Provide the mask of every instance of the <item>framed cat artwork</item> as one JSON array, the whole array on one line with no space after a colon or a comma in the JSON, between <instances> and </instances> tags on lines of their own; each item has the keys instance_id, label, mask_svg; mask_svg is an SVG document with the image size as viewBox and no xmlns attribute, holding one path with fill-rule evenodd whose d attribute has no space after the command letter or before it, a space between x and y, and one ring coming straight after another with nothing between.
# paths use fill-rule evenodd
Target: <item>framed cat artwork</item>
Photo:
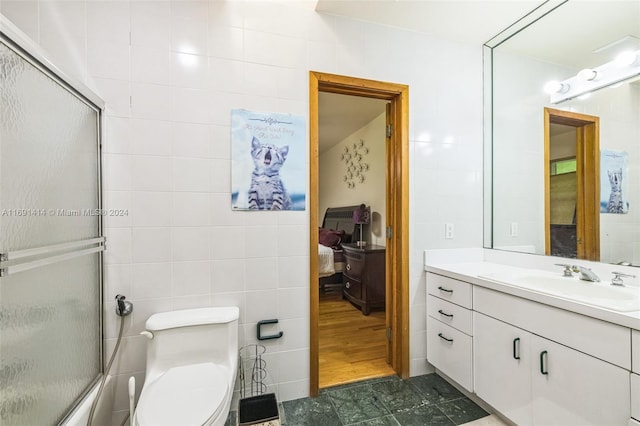
<instances>
[{"instance_id":1,"label":"framed cat artwork","mask_svg":"<svg viewBox=\"0 0 640 426\"><path fill-rule=\"evenodd\" d=\"M628 153L621 151L601 150L600 172L601 174L600 184L601 188L600 213L625 214L629 212L629 205L627 191L630 184L628 176Z\"/></svg>"},{"instance_id":2,"label":"framed cat artwork","mask_svg":"<svg viewBox=\"0 0 640 426\"><path fill-rule=\"evenodd\" d=\"M233 109L231 113L231 200L232 210L306 210L306 129L304 117L278 113L256 112L243 109Z\"/></svg>"}]
</instances>

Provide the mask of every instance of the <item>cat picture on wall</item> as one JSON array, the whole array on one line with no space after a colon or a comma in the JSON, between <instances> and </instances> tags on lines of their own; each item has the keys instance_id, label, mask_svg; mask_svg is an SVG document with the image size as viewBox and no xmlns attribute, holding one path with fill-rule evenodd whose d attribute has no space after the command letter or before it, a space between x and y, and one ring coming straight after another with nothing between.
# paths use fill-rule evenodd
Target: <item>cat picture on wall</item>
<instances>
[{"instance_id":1,"label":"cat picture on wall","mask_svg":"<svg viewBox=\"0 0 640 426\"><path fill-rule=\"evenodd\" d=\"M615 170L607 170L610 186L610 194L609 201L607 207L607 213L624 213L624 203L622 197L622 179L623 177L621 168Z\"/></svg>"},{"instance_id":2,"label":"cat picture on wall","mask_svg":"<svg viewBox=\"0 0 640 426\"><path fill-rule=\"evenodd\" d=\"M231 194L232 210L265 211L306 210L306 129L304 117L287 114L258 112L241 109L231 110Z\"/></svg>"},{"instance_id":3,"label":"cat picture on wall","mask_svg":"<svg viewBox=\"0 0 640 426\"><path fill-rule=\"evenodd\" d=\"M612 214L626 214L629 210L629 204L625 185L628 185L627 167L628 153L619 151L601 150L601 189L600 212Z\"/></svg>"},{"instance_id":4,"label":"cat picture on wall","mask_svg":"<svg viewBox=\"0 0 640 426\"><path fill-rule=\"evenodd\" d=\"M257 138L253 137L251 143L251 154L255 167L251 177L251 182L248 195L248 207L252 210L286 210L290 207L291 201L290 197L282 181L279 171L284 164L288 153L289 148L287 145L280 147L273 145L261 143Z\"/></svg>"}]
</instances>

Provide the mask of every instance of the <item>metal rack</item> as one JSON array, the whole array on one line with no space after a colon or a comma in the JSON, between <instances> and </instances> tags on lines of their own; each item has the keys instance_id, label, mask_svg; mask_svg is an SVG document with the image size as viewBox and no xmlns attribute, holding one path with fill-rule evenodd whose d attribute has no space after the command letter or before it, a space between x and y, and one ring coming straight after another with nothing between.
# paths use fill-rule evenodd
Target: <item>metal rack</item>
<instances>
[{"instance_id":1,"label":"metal rack","mask_svg":"<svg viewBox=\"0 0 640 426\"><path fill-rule=\"evenodd\" d=\"M240 348L238 366L239 370L240 390L240 398L257 396L265 394L268 386L264 383L267 376L266 366L266 362L262 357L266 351L266 346L257 344L250 344Z\"/></svg>"}]
</instances>

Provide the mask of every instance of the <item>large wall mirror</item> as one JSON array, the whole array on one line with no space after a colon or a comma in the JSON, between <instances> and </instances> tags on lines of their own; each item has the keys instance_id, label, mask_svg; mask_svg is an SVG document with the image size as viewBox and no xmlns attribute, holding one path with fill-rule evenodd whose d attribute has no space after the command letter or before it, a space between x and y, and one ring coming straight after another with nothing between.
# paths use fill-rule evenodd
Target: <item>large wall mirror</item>
<instances>
[{"instance_id":1,"label":"large wall mirror","mask_svg":"<svg viewBox=\"0 0 640 426\"><path fill-rule=\"evenodd\" d=\"M640 1L571 1L547 2L508 30L485 45L485 246L490 248L640 266Z\"/></svg>"}]
</instances>

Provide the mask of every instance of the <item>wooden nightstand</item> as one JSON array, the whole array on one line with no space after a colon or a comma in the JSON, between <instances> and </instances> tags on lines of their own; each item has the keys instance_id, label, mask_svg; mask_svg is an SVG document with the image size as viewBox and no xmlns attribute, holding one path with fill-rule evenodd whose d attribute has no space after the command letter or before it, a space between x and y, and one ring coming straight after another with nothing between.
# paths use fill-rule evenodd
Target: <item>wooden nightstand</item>
<instances>
[{"instance_id":1,"label":"wooden nightstand","mask_svg":"<svg viewBox=\"0 0 640 426\"><path fill-rule=\"evenodd\" d=\"M366 245L363 249L354 244L342 244L346 260L345 270L343 271L344 297L359 307L364 315L369 315L371 308L385 308L385 247L374 245Z\"/></svg>"}]
</instances>

